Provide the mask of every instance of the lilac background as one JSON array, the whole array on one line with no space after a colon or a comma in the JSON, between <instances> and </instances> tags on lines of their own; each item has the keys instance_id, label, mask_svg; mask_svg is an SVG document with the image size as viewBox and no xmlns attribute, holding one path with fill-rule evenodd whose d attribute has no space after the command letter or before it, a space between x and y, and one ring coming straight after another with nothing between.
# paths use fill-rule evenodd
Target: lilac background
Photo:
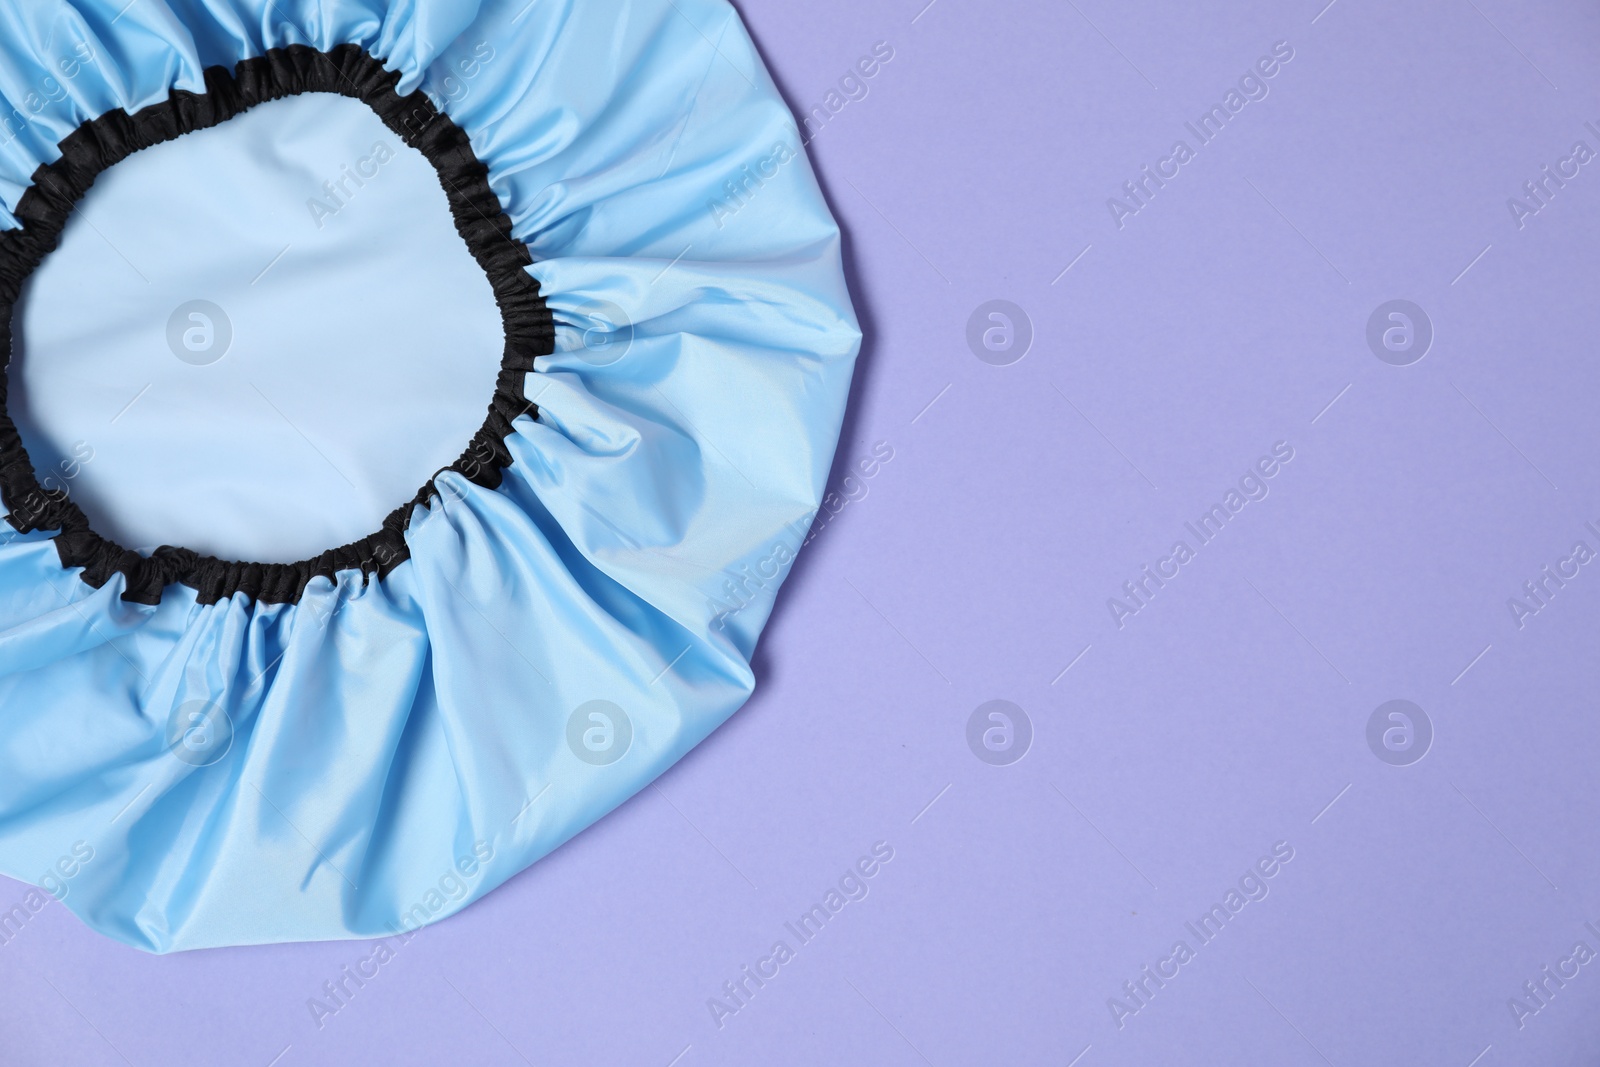
<instances>
[{"instance_id":1,"label":"lilac background","mask_svg":"<svg viewBox=\"0 0 1600 1067\"><path fill-rule=\"evenodd\" d=\"M1596 700L1600 567L1588 566L1519 630L1505 602L1600 523L1594 418L1600 171L1591 164L1519 231L1505 201L1600 122L1600 13L1576 0L1183 4L789 3L747 0L740 8L792 104L809 109L878 40L896 56L817 136L812 154L848 236L854 287L869 336L838 470L887 441L895 455L814 542L786 588L758 659L761 685L749 707L654 787L461 917L422 932L319 1029L305 1002L372 948L348 942L147 957L92 934L54 904L0 950L0 1062L7 1064L925 1064L1585 1064L1600 1046L1600 963L1590 963L1520 1029L1506 1002L1600 923ZM1270 487L1119 631L1105 604L1280 439L1296 450ZM1281 39L1295 58L1120 231L1104 204ZM1106 1004L1203 914L1276 841L1292 843L1295 859L1120 1030ZM706 1002L755 960L877 840L896 853L852 902L719 1029ZM1406 368L1380 362L1364 339L1368 314L1393 297L1420 303L1437 332L1427 357ZM993 297L1025 308L1036 334L1026 358L1002 368L977 360L964 339L969 314ZM969 714L996 697L1020 704L1035 728L1030 752L1010 767L981 763L965 741ZM1395 768L1367 748L1367 718L1393 697L1420 704L1437 734L1423 761Z\"/></svg>"}]
</instances>

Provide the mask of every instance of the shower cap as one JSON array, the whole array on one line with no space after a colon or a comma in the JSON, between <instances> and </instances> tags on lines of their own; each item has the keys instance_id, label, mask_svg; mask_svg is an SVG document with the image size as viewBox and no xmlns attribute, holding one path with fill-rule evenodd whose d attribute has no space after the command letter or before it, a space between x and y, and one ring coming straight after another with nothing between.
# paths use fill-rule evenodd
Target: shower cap
<instances>
[{"instance_id":1,"label":"shower cap","mask_svg":"<svg viewBox=\"0 0 1600 1067\"><path fill-rule=\"evenodd\" d=\"M13 358L10 410L30 341L12 322L98 176L137 153L171 152L252 109L328 93L366 104L398 143L433 165L457 234L492 286L505 346L486 421L461 454L367 537L297 563L230 561L191 547L142 548L119 543L29 454L25 419L0 410L0 742L0 871L38 886L0 918L3 942L55 895L93 929L145 951L397 935L453 914L531 865L651 782L735 712L754 690L753 648L826 488L860 341L841 266L839 234L804 154L803 140L733 9L719 0L0 0L0 325ZM310 216L336 211L385 160L364 156L314 196ZM73 308L88 338L130 345L87 285ZM224 511L275 469L266 445L209 505ZM314 387L361 406L364 392L332 367ZM386 353L398 375L417 360L450 360L450 351ZM287 256L270 277L280 289L314 268ZM183 340L222 327L198 311L179 324Z\"/></svg>"}]
</instances>

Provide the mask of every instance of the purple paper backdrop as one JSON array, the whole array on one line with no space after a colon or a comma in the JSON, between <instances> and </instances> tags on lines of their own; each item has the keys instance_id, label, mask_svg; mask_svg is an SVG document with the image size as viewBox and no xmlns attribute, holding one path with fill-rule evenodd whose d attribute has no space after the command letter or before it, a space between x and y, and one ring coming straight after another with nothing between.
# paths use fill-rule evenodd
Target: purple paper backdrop
<instances>
[{"instance_id":1,"label":"purple paper backdrop","mask_svg":"<svg viewBox=\"0 0 1600 1067\"><path fill-rule=\"evenodd\" d=\"M1600 1043L1600 863L1595 827L1600 540L1594 280L1600 263L1600 13L1577 0L1154 4L744 1L741 10L796 111L843 104L813 124L812 156L849 238L852 281L869 336L836 475L843 506L799 563L761 649L756 699L655 787L461 917L423 931L359 987L342 976L373 952L361 942L147 957L92 934L53 904L0 949L0 1064L644 1064L1151 1065L1590 1064ZM879 860L830 913L826 893L877 844ZM880 41L894 53L870 80L839 82ZM341 979L350 995L319 1020L307 1002ZM893 451L869 479L843 476L873 449ZM829 917L818 933L793 929L814 904ZM0 907L24 890L0 881Z\"/></svg>"}]
</instances>

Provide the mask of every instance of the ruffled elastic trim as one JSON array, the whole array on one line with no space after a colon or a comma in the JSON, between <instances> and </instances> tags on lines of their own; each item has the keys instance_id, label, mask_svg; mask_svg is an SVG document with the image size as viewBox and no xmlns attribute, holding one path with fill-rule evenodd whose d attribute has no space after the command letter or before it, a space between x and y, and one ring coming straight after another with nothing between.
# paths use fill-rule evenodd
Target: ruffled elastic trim
<instances>
[{"instance_id":1,"label":"ruffled elastic trim","mask_svg":"<svg viewBox=\"0 0 1600 1067\"><path fill-rule=\"evenodd\" d=\"M232 73L221 67L206 69L204 94L174 90L166 101L130 115L119 108L84 124L60 143L61 159L39 167L14 213L21 227L0 233L0 344L7 363L12 351L12 311L25 281L57 245L70 214L100 173L137 151L220 124L261 103L310 92L334 93L363 101L405 143L421 152L437 170L460 236L489 279L501 312L507 345L487 419L460 458L447 469L494 490L513 458L505 443L520 415L537 416L537 408L525 399L525 379L538 357L554 352L554 325L537 281L525 270L534 260L513 229L466 134L420 91L401 98L394 89L400 77L357 45L344 45L325 52L304 46L285 47L239 63ZM266 603L297 603L311 580L351 569L382 578L410 556L404 535L417 506L430 507L439 472L368 537L295 564L232 562L165 545L147 559L97 534L77 504L42 489L7 407L7 379L0 373L0 493L9 508L8 522L18 531L59 530L53 539L64 568L81 568L81 580L98 589L119 572L127 576L123 600L154 606L170 584L194 587L201 603L215 603L241 593Z\"/></svg>"}]
</instances>

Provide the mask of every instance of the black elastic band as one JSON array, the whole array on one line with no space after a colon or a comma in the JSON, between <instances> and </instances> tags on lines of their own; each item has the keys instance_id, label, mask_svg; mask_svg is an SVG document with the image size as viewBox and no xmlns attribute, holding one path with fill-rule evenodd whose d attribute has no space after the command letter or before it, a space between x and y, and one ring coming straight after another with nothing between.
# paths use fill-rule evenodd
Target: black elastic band
<instances>
[{"instance_id":1,"label":"black elastic band","mask_svg":"<svg viewBox=\"0 0 1600 1067\"><path fill-rule=\"evenodd\" d=\"M241 62L232 73L221 67L206 69L204 94L174 90L168 100L131 114L117 109L85 124L60 143L61 160L39 167L14 213L22 227L0 233L0 351L8 363L12 347L12 311L26 279L58 244L70 214L99 174L133 153L224 122L261 103L315 91L361 99L405 143L421 152L437 170L460 235L491 282L503 319L506 347L488 418L461 457L449 468L483 487L497 488L512 456L504 443L517 417L538 412L525 398L525 380L537 357L554 351L553 322L537 282L524 269L534 261L525 245L513 237L511 224L464 132L419 91L402 98L394 89L400 77L358 46L345 45L326 52L296 45ZM82 568L81 579L98 589L118 571L127 577L123 600L157 605L166 586L178 583L197 589L200 603L214 603L240 593L266 603L297 603L311 579L353 569L382 577L410 556L403 534L417 505L428 506L437 490L432 479L415 496L388 516L379 532L308 560L286 564L232 562L164 546L147 559L97 534L75 502L42 489L7 407L7 380L0 372L0 493L9 509L8 522L19 531L60 530L53 539L64 568Z\"/></svg>"}]
</instances>

